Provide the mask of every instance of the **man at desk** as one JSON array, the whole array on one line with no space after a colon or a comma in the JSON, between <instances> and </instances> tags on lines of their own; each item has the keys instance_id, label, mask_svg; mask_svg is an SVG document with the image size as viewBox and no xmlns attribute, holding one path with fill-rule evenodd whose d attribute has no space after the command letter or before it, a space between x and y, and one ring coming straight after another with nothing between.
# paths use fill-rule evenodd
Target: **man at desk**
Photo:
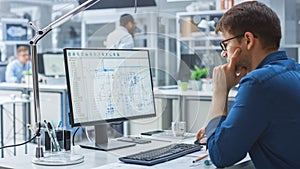
<instances>
[{"instance_id":1,"label":"man at desk","mask_svg":"<svg viewBox=\"0 0 300 169\"><path fill-rule=\"evenodd\" d=\"M134 41L133 37L135 33L136 25L136 24L132 15L128 14L122 14L120 18L120 26L115 29L115 30L108 35L106 41L106 45L108 49L130 49L134 47Z\"/></svg>"},{"instance_id":2,"label":"man at desk","mask_svg":"<svg viewBox=\"0 0 300 169\"><path fill-rule=\"evenodd\" d=\"M205 129L207 144L211 160L218 167L223 167L230 166L244 158L248 152L256 169L272 169L276 168L285 169L293 169L300 168L299 152L300 150L300 114L299 110L300 92L300 65L292 59L288 58L286 52L282 51L278 51L280 45L281 33L280 22L278 17L275 12L265 5L256 1L248 1L237 5L228 10L221 18L216 27L216 33L222 32L222 40L220 44L222 51L221 55L227 59L228 63L215 68L213 74L214 88L213 97L208 119L209 121ZM227 110L227 99L229 90L239 82L239 89L234 104L228 114ZM197 133L197 138L204 136L203 129Z\"/></svg>"},{"instance_id":3,"label":"man at desk","mask_svg":"<svg viewBox=\"0 0 300 169\"><path fill-rule=\"evenodd\" d=\"M30 71L31 69L31 59L29 55L29 51L28 47L24 46L19 46L17 49L17 55L16 59L12 61L8 64L6 69L5 78L6 82L13 83L20 83L22 82L23 74L24 71Z\"/></svg>"}]
</instances>

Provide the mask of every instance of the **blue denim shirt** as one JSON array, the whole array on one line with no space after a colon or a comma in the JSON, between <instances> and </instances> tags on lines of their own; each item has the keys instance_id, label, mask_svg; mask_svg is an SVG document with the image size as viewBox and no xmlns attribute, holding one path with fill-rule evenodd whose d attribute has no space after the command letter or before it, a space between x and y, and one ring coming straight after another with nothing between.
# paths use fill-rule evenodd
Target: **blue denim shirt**
<instances>
[{"instance_id":1,"label":"blue denim shirt","mask_svg":"<svg viewBox=\"0 0 300 169\"><path fill-rule=\"evenodd\" d=\"M230 166L243 159L248 151L256 169L272 169L276 168L285 169L293 169L300 168L300 162L299 158L300 152L300 65L292 59L289 59L284 51L279 51L271 54L264 59L257 68L249 73L240 80L238 92L234 103L227 117L223 116L217 117L211 120L206 128L207 139L207 144L212 162L218 167Z\"/></svg>"},{"instance_id":2,"label":"blue denim shirt","mask_svg":"<svg viewBox=\"0 0 300 169\"><path fill-rule=\"evenodd\" d=\"M29 61L26 62L25 66L21 64L19 60L15 59L17 60L14 60L10 63L8 65L6 69L6 71L5 78L6 82L15 83L21 83L23 76L23 71L26 71L31 70L31 62Z\"/></svg>"}]
</instances>

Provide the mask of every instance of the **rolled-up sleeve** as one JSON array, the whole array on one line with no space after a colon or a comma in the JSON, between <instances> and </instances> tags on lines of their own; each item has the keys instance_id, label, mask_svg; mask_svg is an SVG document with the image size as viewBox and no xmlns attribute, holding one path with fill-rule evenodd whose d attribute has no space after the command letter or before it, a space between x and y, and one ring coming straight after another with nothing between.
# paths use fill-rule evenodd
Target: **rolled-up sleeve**
<instances>
[{"instance_id":1,"label":"rolled-up sleeve","mask_svg":"<svg viewBox=\"0 0 300 169\"><path fill-rule=\"evenodd\" d=\"M267 126L266 119L268 118L263 116L267 112L265 104L267 99L266 98L266 90L256 85L243 84L239 89L238 96L237 94L236 100L227 117L223 116L216 117L209 122L206 128L207 142L207 147L209 151L210 157L213 163L218 167L226 167L230 166L243 159L251 148L259 136Z\"/></svg>"},{"instance_id":2,"label":"rolled-up sleeve","mask_svg":"<svg viewBox=\"0 0 300 169\"><path fill-rule=\"evenodd\" d=\"M206 137L209 138L215 133L216 127L217 129L226 118L225 116L218 116L220 117L216 117L209 122L205 129Z\"/></svg>"}]
</instances>

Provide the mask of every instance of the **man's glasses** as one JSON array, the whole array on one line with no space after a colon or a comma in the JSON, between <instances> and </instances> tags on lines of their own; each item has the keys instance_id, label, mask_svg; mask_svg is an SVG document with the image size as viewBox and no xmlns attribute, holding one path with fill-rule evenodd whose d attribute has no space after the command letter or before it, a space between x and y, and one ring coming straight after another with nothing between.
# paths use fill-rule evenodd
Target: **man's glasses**
<instances>
[{"instance_id":1,"label":"man's glasses","mask_svg":"<svg viewBox=\"0 0 300 169\"><path fill-rule=\"evenodd\" d=\"M231 38L224 40L220 42L221 49L224 51L227 51L227 44L223 43L229 41L236 38L244 36L244 34L240 34L240 35L235 36Z\"/></svg>"}]
</instances>

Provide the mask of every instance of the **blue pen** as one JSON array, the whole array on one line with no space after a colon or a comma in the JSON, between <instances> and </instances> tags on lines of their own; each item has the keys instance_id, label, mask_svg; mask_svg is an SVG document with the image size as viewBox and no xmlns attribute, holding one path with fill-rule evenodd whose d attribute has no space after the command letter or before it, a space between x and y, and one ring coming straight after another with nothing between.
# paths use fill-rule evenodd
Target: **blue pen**
<instances>
[{"instance_id":1,"label":"blue pen","mask_svg":"<svg viewBox=\"0 0 300 169\"><path fill-rule=\"evenodd\" d=\"M60 120L57 126L57 128L63 127L62 126L62 121Z\"/></svg>"}]
</instances>

